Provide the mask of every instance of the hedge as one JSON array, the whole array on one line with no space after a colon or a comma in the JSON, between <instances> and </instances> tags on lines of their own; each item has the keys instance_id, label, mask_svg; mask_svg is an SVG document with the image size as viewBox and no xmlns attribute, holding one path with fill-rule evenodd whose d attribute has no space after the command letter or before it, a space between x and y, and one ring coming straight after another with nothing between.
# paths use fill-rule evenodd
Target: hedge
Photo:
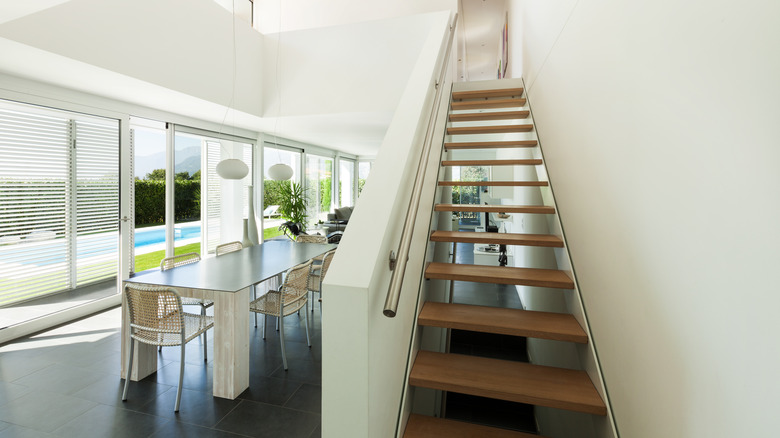
<instances>
[{"instance_id":1,"label":"hedge","mask_svg":"<svg viewBox=\"0 0 780 438\"><path fill-rule=\"evenodd\" d=\"M164 224L165 218L165 180L135 180L135 222L136 226ZM200 180L175 180L175 221L182 221L196 220L200 218Z\"/></svg>"}]
</instances>

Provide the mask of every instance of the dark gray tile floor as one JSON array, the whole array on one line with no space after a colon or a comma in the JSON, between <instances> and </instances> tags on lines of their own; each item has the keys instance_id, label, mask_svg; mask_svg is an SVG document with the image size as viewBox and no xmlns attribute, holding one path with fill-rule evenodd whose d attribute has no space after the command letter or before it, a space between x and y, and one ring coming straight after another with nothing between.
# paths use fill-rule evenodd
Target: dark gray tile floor
<instances>
[{"instance_id":1,"label":"dark gray tile floor","mask_svg":"<svg viewBox=\"0 0 780 438\"><path fill-rule=\"evenodd\" d=\"M184 387L179 414L173 412L180 361L179 347L164 348L158 357L158 371L140 382L131 382L128 401L120 401L124 381L119 377L120 355L119 330L121 312L116 308L37 335L0 346L0 438L17 437L319 437L321 417L321 329L319 308L310 319L313 348L307 347L302 315L285 318L289 371L283 371L278 335L270 321L266 340L262 341L261 328L250 327L251 386L234 401L211 396L213 340L209 339L209 363L204 363L201 339L192 340L186 347Z\"/></svg>"}]
</instances>

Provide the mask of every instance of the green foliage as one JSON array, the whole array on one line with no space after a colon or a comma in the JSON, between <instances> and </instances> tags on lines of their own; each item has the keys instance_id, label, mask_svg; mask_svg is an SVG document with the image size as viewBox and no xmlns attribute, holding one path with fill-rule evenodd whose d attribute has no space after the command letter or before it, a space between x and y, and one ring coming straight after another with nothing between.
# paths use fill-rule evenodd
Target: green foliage
<instances>
[{"instance_id":1,"label":"green foliage","mask_svg":"<svg viewBox=\"0 0 780 438\"><path fill-rule=\"evenodd\" d=\"M330 211L331 206L332 186L331 177L321 179L319 182L320 186L320 210L318 211L325 212Z\"/></svg>"},{"instance_id":2,"label":"green foliage","mask_svg":"<svg viewBox=\"0 0 780 438\"><path fill-rule=\"evenodd\" d=\"M307 208L308 200L306 192L302 185L298 183L288 183L280 185L281 193L279 200L279 212L284 219L297 223L300 223L305 231L307 224L307 217L308 219Z\"/></svg>"},{"instance_id":3,"label":"green foliage","mask_svg":"<svg viewBox=\"0 0 780 438\"><path fill-rule=\"evenodd\" d=\"M189 172L183 171L184 172L180 172L176 173L174 179L177 180L189 180L194 179L190 176Z\"/></svg>"},{"instance_id":4,"label":"green foliage","mask_svg":"<svg viewBox=\"0 0 780 438\"><path fill-rule=\"evenodd\" d=\"M135 180L135 220L136 226L142 226L156 224L163 224L165 220L165 180ZM178 179L174 181L175 199L174 207L176 221L196 220L200 218L200 180L184 180Z\"/></svg>"},{"instance_id":5,"label":"green foliage","mask_svg":"<svg viewBox=\"0 0 780 438\"><path fill-rule=\"evenodd\" d=\"M165 179L165 169L154 169L144 177L145 180L160 180L164 181Z\"/></svg>"},{"instance_id":6,"label":"green foliage","mask_svg":"<svg viewBox=\"0 0 780 438\"><path fill-rule=\"evenodd\" d=\"M358 181L358 192L357 190L358 196L359 196L363 189L366 182L366 179L364 178L359 178Z\"/></svg>"},{"instance_id":7,"label":"green foliage","mask_svg":"<svg viewBox=\"0 0 780 438\"><path fill-rule=\"evenodd\" d=\"M289 186L290 182L288 181L264 180L263 184L264 188L263 197L263 209L267 208L268 206L281 204L283 186Z\"/></svg>"}]
</instances>

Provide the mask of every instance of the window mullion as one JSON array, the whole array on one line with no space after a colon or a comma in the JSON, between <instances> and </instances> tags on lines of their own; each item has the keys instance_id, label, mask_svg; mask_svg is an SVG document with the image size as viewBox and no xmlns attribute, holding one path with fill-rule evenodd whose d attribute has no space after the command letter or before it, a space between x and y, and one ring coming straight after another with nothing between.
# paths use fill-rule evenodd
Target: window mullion
<instances>
[{"instance_id":1,"label":"window mullion","mask_svg":"<svg viewBox=\"0 0 780 438\"><path fill-rule=\"evenodd\" d=\"M69 268L69 281L68 288L73 288L77 283L77 212L76 208L77 202L77 162L76 121L72 119L68 123L68 143L69 147L68 162L69 168L66 186L66 209L67 213L65 219L66 223L65 234L68 250L66 263Z\"/></svg>"}]
</instances>

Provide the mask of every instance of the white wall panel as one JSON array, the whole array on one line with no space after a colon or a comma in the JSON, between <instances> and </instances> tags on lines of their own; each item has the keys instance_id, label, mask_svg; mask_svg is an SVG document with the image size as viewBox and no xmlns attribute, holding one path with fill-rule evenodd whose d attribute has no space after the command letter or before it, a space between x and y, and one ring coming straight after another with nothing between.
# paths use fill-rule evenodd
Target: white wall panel
<instances>
[{"instance_id":1,"label":"white wall panel","mask_svg":"<svg viewBox=\"0 0 780 438\"><path fill-rule=\"evenodd\" d=\"M775 311L780 304L772 274L778 263L780 205L777 136L780 59L775 43L780 39L780 4L760 1L625 2L614 0L582 2L531 0L512 4L525 14L524 70L547 164L621 435L629 437L692 437L773 436L780 425L775 410L780 354L773 336L780 328Z\"/></svg>"}]
</instances>

